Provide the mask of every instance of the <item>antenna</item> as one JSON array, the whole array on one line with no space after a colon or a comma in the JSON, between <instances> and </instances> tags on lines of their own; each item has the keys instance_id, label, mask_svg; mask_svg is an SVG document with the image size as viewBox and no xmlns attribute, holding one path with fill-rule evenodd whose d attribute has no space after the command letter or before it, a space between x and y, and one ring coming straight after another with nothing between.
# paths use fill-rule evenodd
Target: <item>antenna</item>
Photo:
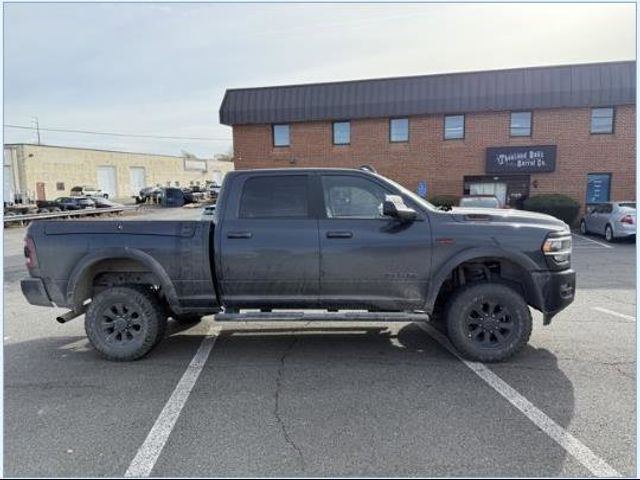
<instances>
[{"instance_id":1,"label":"antenna","mask_svg":"<svg viewBox=\"0 0 640 480\"><path fill-rule=\"evenodd\" d=\"M33 121L35 122L37 138L37 144L40 145L41 143L41 138L40 133L39 122L38 117L33 117Z\"/></svg>"},{"instance_id":2,"label":"antenna","mask_svg":"<svg viewBox=\"0 0 640 480\"><path fill-rule=\"evenodd\" d=\"M376 169L371 165L370 164L366 164L359 167L360 170L368 171L373 173L377 173Z\"/></svg>"}]
</instances>

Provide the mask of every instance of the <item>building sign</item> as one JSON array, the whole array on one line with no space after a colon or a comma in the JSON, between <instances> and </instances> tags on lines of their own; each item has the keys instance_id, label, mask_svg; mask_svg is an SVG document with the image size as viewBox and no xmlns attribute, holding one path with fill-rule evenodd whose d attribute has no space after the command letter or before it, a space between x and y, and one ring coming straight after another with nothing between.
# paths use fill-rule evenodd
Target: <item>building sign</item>
<instances>
[{"instance_id":1,"label":"building sign","mask_svg":"<svg viewBox=\"0 0 640 480\"><path fill-rule=\"evenodd\" d=\"M426 198L428 191L427 185L426 181L420 181L418 184L417 190L417 194L422 198Z\"/></svg>"},{"instance_id":2,"label":"building sign","mask_svg":"<svg viewBox=\"0 0 640 480\"><path fill-rule=\"evenodd\" d=\"M610 174L588 174L587 179L587 186L586 203L600 203L609 201L610 195L610 184L611 178Z\"/></svg>"},{"instance_id":3,"label":"building sign","mask_svg":"<svg viewBox=\"0 0 640 480\"><path fill-rule=\"evenodd\" d=\"M188 171L207 172L207 162L205 159L201 159L191 156L183 156L184 164L184 171Z\"/></svg>"},{"instance_id":4,"label":"building sign","mask_svg":"<svg viewBox=\"0 0 640 480\"><path fill-rule=\"evenodd\" d=\"M503 147L488 147L486 154L486 173L529 173L552 172L555 170L556 151L556 145L547 145L543 146L525 146Z\"/></svg>"}]
</instances>

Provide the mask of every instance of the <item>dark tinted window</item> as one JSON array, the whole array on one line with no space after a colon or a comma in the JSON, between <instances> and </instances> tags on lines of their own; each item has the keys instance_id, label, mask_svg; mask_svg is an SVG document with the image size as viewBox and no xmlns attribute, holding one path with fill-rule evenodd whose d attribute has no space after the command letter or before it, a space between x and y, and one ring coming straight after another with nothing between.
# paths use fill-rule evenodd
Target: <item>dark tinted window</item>
<instances>
[{"instance_id":1,"label":"dark tinted window","mask_svg":"<svg viewBox=\"0 0 640 480\"><path fill-rule=\"evenodd\" d=\"M449 115L444 117L444 139L464 139L464 115Z\"/></svg>"},{"instance_id":2,"label":"dark tinted window","mask_svg":"<svg viewBox=\"0 0 640 480\"><path fill-rule=\"evenodd\" d=\"M591 124L591 133L613 133L613 127L614 109L610 107L608 108L596 108L592 109Z\"/></svg>"},{"instance_id":3,"label":"dark tinted window","mask_svg":"<svg viewBox=\"0 0 640 480\"><path fill-rule=\"evenodd\" d=\"M265 176L249 178L244 184L240 205L240 218L296 217L304 217L308 215L307 175L290 175L288 176Z\"/></svg>"},{"instance_id":4,"label":"dark tinted window","mask_svg":"<svg viewBox=\"0 0 640 480\"><path fill-rule=\"evenodd\" d=\"M383 218L382 207L386 192L381 186L374 182L360 177L332 175L322 177L327 218Z\"/></svg>"},{"instance_id":5,"label":"dark tinted window","mask_svg":"<svg viewBox=\"0 0 640 480\"><path fill-rule=\"evenodd\" d=\"M510 133L511 136L531 136L532 112L511 112Z\"/></svg>"}]
</instances>

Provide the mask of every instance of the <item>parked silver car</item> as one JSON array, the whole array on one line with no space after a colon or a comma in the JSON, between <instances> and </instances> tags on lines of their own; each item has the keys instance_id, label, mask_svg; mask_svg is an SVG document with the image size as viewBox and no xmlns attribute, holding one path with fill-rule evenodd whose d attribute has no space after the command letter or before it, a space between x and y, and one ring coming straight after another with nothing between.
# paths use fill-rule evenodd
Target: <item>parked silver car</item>
<instances>
[{"instance_id":1,"label":"parked silver car","mask_svg":"<svg viewBox=\"0 0 640 480\"><path fill-rule=\"evenodd\" d=\"M595 234L604 235L606 240L611 242L619 238L627 238L636 234L636 205L635 201L621 201L617 202L607 202L599 204L592 208L583 218L580 223L580 230L582 234L595 233Z\"/></svg>"}]
</instances>

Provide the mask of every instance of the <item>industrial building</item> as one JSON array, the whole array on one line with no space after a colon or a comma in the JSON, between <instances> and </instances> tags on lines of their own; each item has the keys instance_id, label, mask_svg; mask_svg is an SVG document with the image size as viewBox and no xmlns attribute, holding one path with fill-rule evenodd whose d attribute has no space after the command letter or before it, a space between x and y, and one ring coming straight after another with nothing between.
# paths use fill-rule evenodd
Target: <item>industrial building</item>
<instances>
[{"instance_id":1,"label":"industrial building","mask_svg":"<svg viewBox=\"0 0 640 480\"><path fill-rule=\"evenodd\" d=\"M13 202L26 198L34 200L52 199L69 194L72 187L86 185L99 188L111 198L124 199L137 195L141 188L154 185L188 187L194 185L204 185L208 182L214 181L220 184L226 172L233 169L233 163L187 156L183 157L163 155L32 144L5 144L4 149L4 202Z\"/></svg>"},{"instance_id":2,"label":"industrial building","mask_svg":"<svg viewBox=\"0 0 640 480\"><path fill-rule=\"evenodd\" d=\"M234 89L227 90L220 109L220 123L232 126L236 169L284 167L354 167L367 164L425 197L436 195L493 194L512 207L520 207L526 197L546 193L563 193L583 204L614 200L635 200L636 107L635 103L636 63L626 61L417 76L327 83Z\"/></svg>"}]
</instances>

